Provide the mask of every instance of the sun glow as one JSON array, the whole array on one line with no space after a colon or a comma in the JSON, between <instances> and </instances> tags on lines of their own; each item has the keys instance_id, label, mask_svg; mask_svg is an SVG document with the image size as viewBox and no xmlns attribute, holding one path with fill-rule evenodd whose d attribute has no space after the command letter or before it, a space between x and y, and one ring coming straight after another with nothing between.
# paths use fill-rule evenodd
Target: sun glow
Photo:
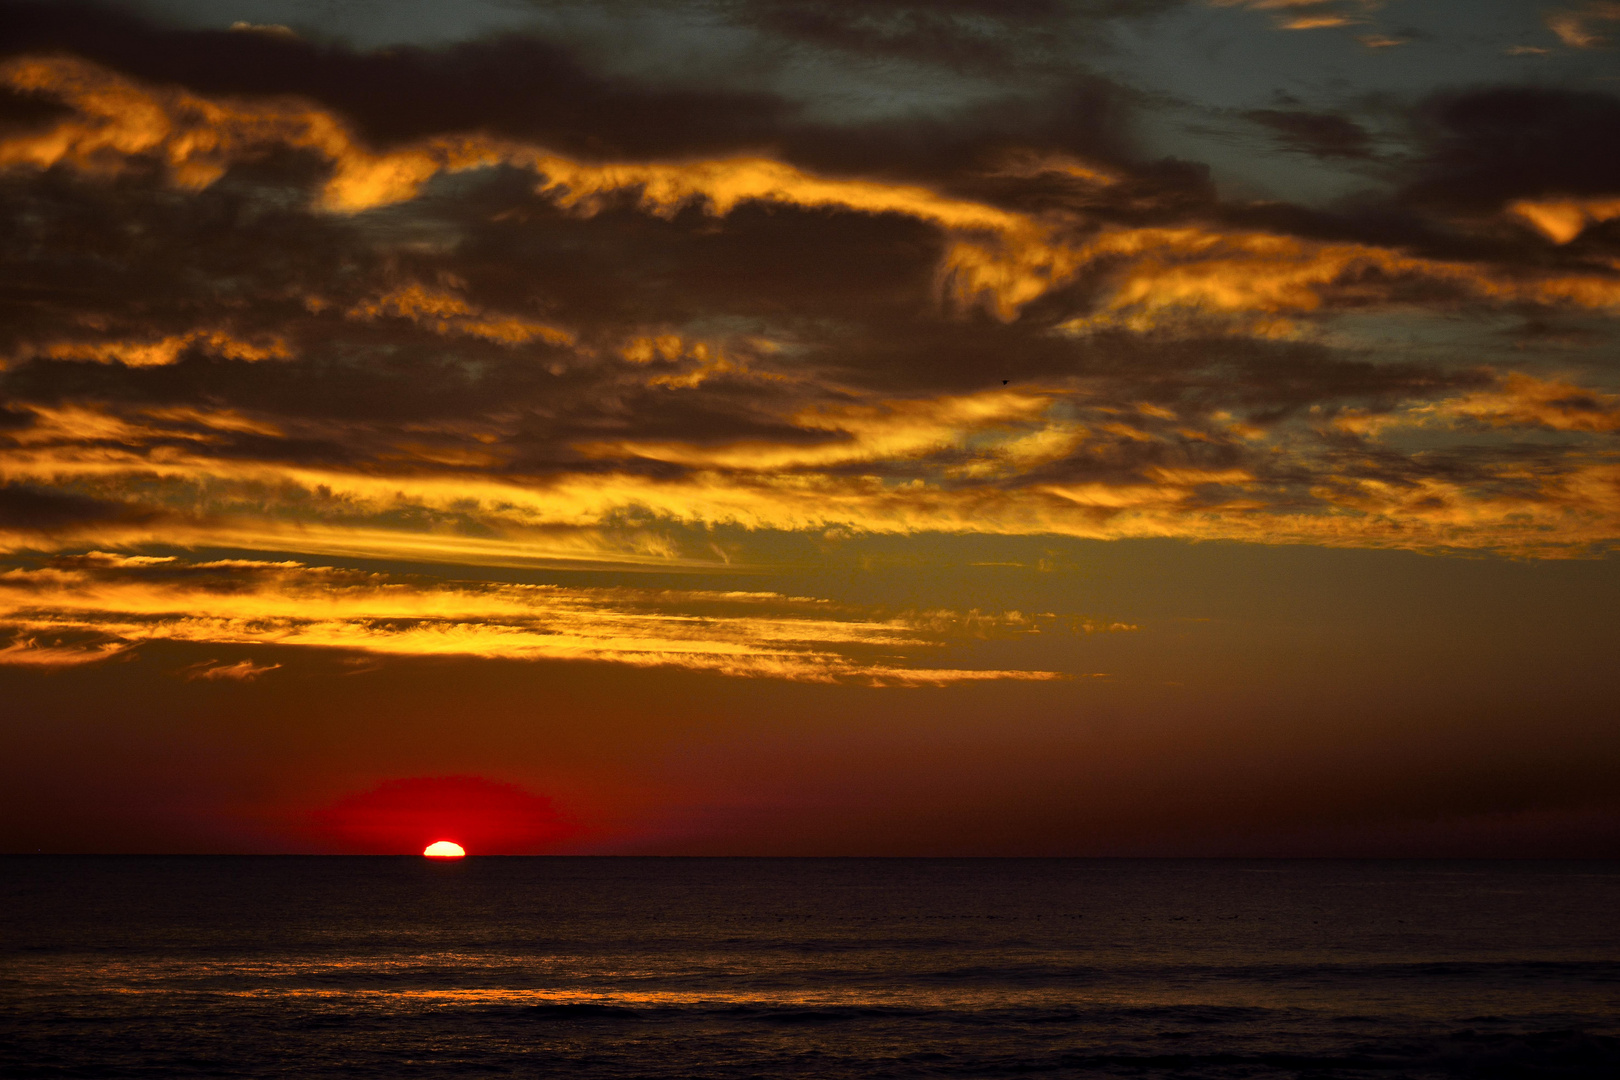
<instances>
[{"instance_id":1,"label":"sun glow","mask_svg":"<svg viewBox=\"0 0 1620 1080\"><path fill-rule=\"evenodd\" d=\"M424 856L435 858L460 858L466 855L463 846L451 841L440 840L428 845L423 852Z\"/></svg>"}]
</instances>

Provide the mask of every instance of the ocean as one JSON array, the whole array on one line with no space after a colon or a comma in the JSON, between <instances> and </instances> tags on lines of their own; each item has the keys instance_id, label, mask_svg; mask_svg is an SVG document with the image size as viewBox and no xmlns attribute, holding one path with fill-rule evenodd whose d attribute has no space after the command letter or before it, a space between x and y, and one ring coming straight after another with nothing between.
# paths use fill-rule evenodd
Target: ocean
<instances>
[{"instance_id":1,"label":"ocean","mask_svg":"<svg viewBox=\"0 0 1620 1080\"><path fill-rule=\"evenodd\" d=\"M0 1069L5 1078L312 1077L956 1077L1620 1077L1620 862L499 858L435 862L416 857L10 857L0 859Z\"/></svg>"}]
</instances>

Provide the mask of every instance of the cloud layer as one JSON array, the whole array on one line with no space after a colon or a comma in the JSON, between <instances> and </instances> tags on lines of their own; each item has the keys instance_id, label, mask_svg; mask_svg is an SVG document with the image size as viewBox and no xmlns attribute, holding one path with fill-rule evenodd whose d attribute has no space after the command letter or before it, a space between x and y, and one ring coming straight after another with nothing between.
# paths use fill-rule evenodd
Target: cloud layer
<instances>
[{"instance_id":1,"label":"cloud layer","mask_svg":"<svg viewBox=\"0 0 1620 1080\"><path fill-rule=\"evenodd\" d=\"M824 682L852 680L881 685L938 685L977 680L1059 678L1052 672L947 668L917 663L949 645L1029 634L1119 632L1136 628L1044 613L929 610L886 613L854 610L822 600L758 591L714 591L501 584L398 577L283 561L218 560L206 562L94 552L0 573L0 628L12 639L0 652L0 665L69 666L106 660L146 642L317 648L380 656L463 656L510 660L587 660ZM244 660L229 665L207 660L183 669L184 679L251 681L281 666Z\"/></svg>"},{"instance_id":2,"label":"cloud layer","mask_svg":"<svg viewBox=\"0 0 1620 1080\"><path fill-rule=\"evenodd\" d=\"M1170 537L1562 556L1606 552L1620 535L1620 396L1605 355L1619 309L1620 101L1605 92L1503 86L1435 92L1405 104L1395 156L1361 118L1280 104L1241 113L1285 155L1381 173L1382 188L1339 205L1306 207L1221 194L1203 166L1151 154L1133 127L1153 103L1059 56L1037 27L1060 9L869 12L778 3L726 9L752 34L774 35L804 56L901 60L965 84L1039 55L1023 94L937 106L902 129L889 119L813 116L790 93L594 70L584 52L530 35L371 54L290 34L168 30L102 10L9 5L0 178L15 225L3 251L0 545L16 553L184 547L470 565L718 570L750 561L749 545L715 540L764 532ZM488 655L600 654L872 674L876 666L812 656L809 639L786 637L781 662L722 633L748 660L641 627L629 649L604 630L494 630L379 631L368 648L438 649L456 635ZM1243 4L1297 29L1360 18L1353 5ZM426 617L372 610L377 596L345 585L361 620ZM334 611L333 645L366 637ZM845 622L837 647L865 641Z\"/></svg>"}]
</instances>

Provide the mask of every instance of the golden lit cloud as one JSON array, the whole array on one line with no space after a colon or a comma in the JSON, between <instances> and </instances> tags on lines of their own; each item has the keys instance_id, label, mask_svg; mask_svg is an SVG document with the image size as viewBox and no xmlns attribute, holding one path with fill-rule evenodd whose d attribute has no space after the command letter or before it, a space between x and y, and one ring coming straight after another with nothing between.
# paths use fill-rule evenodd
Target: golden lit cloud
<instances>
[{"instance_id":1,"label":"golden lit cloud","mask_svg":"<svg viewBox=\"0 0 1620 1080\"><path fill-rule=\"evenodd\" d=\"M529 301L484 302L468 278L390 248L368 278L345 274L336 288L286 286L281 298L307 298L279 335L244 331L235 314L144 336L87 317L72 325L106 331L22 346L14 359L44 368L64 359L162 369L194 349L232 360L345 363L345 400L368 399L363 357L425 340L455 363L465 409L376 415L265 406L221 382L170 404L128 404L68 393L9 405L0 434L0 481L19 487L26 511L0 529L7 550L171 545L515 567L571 565L714 570L735 554L692 539L693 530L969 532L1481 548L1540 554L1590 550L1620 537L1611 469L1612 396L1551 378L1512 374L1463 394L1440 389L1395 408L1330 400L1287 404L1268 420L1059 377L996 388L862 390L769 321L635 321L568 329L515 311ZM1236 341L1321 340L1320 319L1344 311L1453 311L1470 305L1605 313L1620 309L1620 273L1431 259L1398 248L1204 224L1121 225L1077 211L1020 211L910 183L822 175L762 156L591 163L489 135L440 136L383 151L364 146L336 116L295 98L215 98L139 83L82 61L54 56L0 65L0 80L73 110L44 130L13 132L0 142L0 164L19 170L64 167L101 177L155 164L182 190L210 186L232 165L290 148L314 155L331 169L307 213L348 216L411 199L437 174L502 164L530 171L542 197L583 221L612 205L672 219L684 209L721 217L748 203L907 217L938 229L941 253L931 283L949 318L976 304L1012 324L1030 302L1083 279L1077 314L1023 344L1074 348L1074 370L1106 335L1171 334ZM1564 432L1564 456L1519 475L1510 455L1444 471L1391 447L1377 462L1347 459L1346 434L1374 441L1399 428ZM1035 179L1092 200L1126 182L1123 174L1072 155L1008 152L980 176ZM497 355L533 342L554 347L559 398L512 403L478 387ZM1509 211L1560 243L1618 212L1609 199L1514 202ZM1325 5L1247 4L1294 18L1327 18ZM107 376L156 379L177 373L112 371Z\"/></svg>"},{"instance_id":2,"label":"golden lit cloud","mask_svg":"<svg viewBox=\"0 0 1620 1080\"><path fill-rule=\"evenodd\" d=\"M1598 478L1614 468L1614 449L1593 445L1521 478L1503 460L1478 463L1473 481L1452 480L1444 504L1400 496L1427 483L1415 461L1386 482L1346 484L1341 473L1361 467L1324 453L1302 430L1270 433L1225 414L1190 423L1174 410L1146 403L1126 411L1056 387L806 408L782 418L814 440L721 442L630 439L581 444L601 468L534 475L436 471L430 454L401 469L388 439L370 468L342 470L215 456L211 446L231 431L262 429L259 421L233 413L174 409L116 414L83 406L35 409L36 423L0 438L0 477L9 482L54 486L127 508L55 527L47 538L36 526L0 538L11 549L156 543L499 566L615 565L623 568L718 569L732 558L680 538L682 530L720 525L748 530L1051 534L1103 539L1151 536L1416 547L1455 546L1550 554L1613 541L1620 532L1620 498ZM1614 395L1512 373L1494 387L1381 413L1338 411L1332 427L1371 438L1395 427L1471 424L1503 431L1549 429L1597 437L1614 430ZM1200 444L1251 463L1215 468L1156 460ZM644 460L680 467L677 473L643 474L628 467ZM893 463L911 462L909 479L888 479ZM1052 479L1053 467L1078 479Z\"/></svg>"},{"instance_id":3,"label":"golden lit cloud","mask_svg":"<svg viewBox=\"0 0 1620 1080\"><path fill-rule=\"evenodd\" d=\"M644 666L674 666L734 675L821 681L852 679L883 684L938 684L987 679L1048 679L1061 677L1052 672L936 668L903 661L897 657L979 638L1064 630L1067 624L1052 614L927 611L883 616L852 611L824 601L765 592L718 592L433 581L282 562L239 560L204 562L92 552L43 567L0 572L0 621L18 640L0 654L4 662L46 665L90 662L151 641L316 647L401 656L455 655L510 660L596 660ZM186 678L249 681L277 667L244 660L228 666L210 660L186 670ZM103 639L90 646L40 646L39 639L91 634ZM1078 621L1079 632L1122 632L1135 627Z\"/></svg>"},{"instance_id":4,"label":"golden lit cloud","mask_svg":"<svg viewBox=\"0 0 1620 1080\"><path fill-rule=\"evenodd\" d=\"M1151 329L1162 322L1202 314L1254 317L1307 314L1329 307L1398 305L1402 284L1424 283L1450 287L1460 299L1498 303L1531 303L1602 310L1620 308L1620 276L1604 274L1503 274L1475 264L1441 261L1406 255L1390 249L1353 243L1322 243L1269 233L1224 233L1200 228L1123 230L1103 235L1085 247L1083 262L1101 261L1110 256L1129 256L1098 313L1070 321L1066 328L1080 333L1098 326L1124 325L1134 329ZM1265 337L1272 323L1262 317L1250 327Z\"/></svg>"},{"instance_id":5,"label":"golden lit cloud","mask_svg":"<svg viewBox=\"0 0 1620 1080\"><path fill-rule=\"evenodd\" d=\"M1604 433L1620 431L1620 395L1600 392L1559 379L1544 379L1514 371L1490 388L1393 412L1374 415L1351 413L1336 418L1335 424L1343 430L1374 435L1395 427L1469 424L1495 428L1541 429L1570 432Z\"/></svg>"},{"instance_id":6,"label":"golden lit cloud","mask_svg":"<svg viewBox=\"0 0 1620 1080\"><path fill-rule=\"evenodd\" d=\"M222 664L214 660L204 661L181 670L187 681L207 680L205 681L227 680L240 682L251 681L268 672L282 668L282 664L256 665L250 660L245 659L233 664Z\"/></svg>"},{"instance_id":7,"label":"golden lit cloud","mask_svg":"<svg viewBox=\"0 0 1620 1080\"><path fill-rule=\"evenodd\" d=\"M1282 29L1289 30L1307 30L1339 27L1353 24L1358 21L1340 15L1308 15L1289 18L1280 24Z\"/></svg>"},{"instance_id":8,"label":"golden lit cloud","mask_svg":"<svg viewBox=\"0 0 1620 1080\"><path fill-rule=\"evenodd\" d=\"M36 639L24 637L15 640L0 649L0 664L48 669L75 667L98 662L128 652L132 645L117 641L104 641L80 645L42 644Z\"/></svg>"},{"instance_id":9,"label":"golden lit cloud","mask_svg":"<svg viewBox=\"0 0 1620 1080\"><path fill-rule=\"evenodd\" d=\"M1566 198L1562 199L1519 200L1509 205L1508 212L1528 223L1557 244L1566 244L1578 237L1588 226L1620 217L1620 196L1595 199Z\"/></svg>"},{"instance_id":10,"label":"golden lit cloud","mask_svg":"<svg viewBox=\"0 0 1620 1080\"><path fill-rule=\"evenodd\" d=\"M0 80L21 91L55 97L77 111L50 130L0 140L0 167L69 165L90 173L112 174L140 157L163 161L177 186L196 189L214 183L230 165L284 146L318 154L334 168L319 201L329 212L351 214L411 199L436 175L503 164L529 169L542 177L538 189L562 207L584 215L597 213L608 197L632 193L643 210L668 217L689 205L722 217L748 201L911 217L937 226L949 239L935 278L940 298L961 307L983 305L1003 320L1013 320L1025 305L1093 268L1113 268L1114 291L1104 299L1102 313L1128 313L1139 322L1178 308L1257 313L1315 311L1331 303L1391 303L1397 298L1383 277L1448 284L1478 301L1604 307L1620 306L1620 279L1604 275L1507 274L1487 266L1429 260L1370 245L1318 243L1281 235L1207 228L1110 228L1071 237L1072 224L940 194L923 186L818 175L766 157L670 162L583 162L530 145L475 135L437 137L384 153L361 146L338 118L293 99L220 100L139 84L85 62L64 58L32 58L0 64ZM409 318L442 333L460 333L512 344L536 339L566 345L571 333L534 320L484 313L454 294L412 283L351 308L351 318ZM1516 212L1556 237L1567 233L1569 209L1525 203ZM1003 169L1059 168L1105 187L1114 177L1079 162L1010 161ZM109 357L161 364L180 348L166 340L107 352ZM1577 212L1603 214L1607 202L1595 202Z\"/></svg>"},{"instance_id":11,"label":"golden lit cloud","mask_svg":"<svg viewBox=\"0 0 1620 1080\"><path fill-rule=\"evenodd\" d=\"M72 340L25 344L12 360L17 361L40 356L63 360L77 360L137 367L165 366L175 363L186 349L195 348L234 360L253 361L289 358L292 354L286 342L277 338L256 342L242 340L222 331L199 331L147 339Z\"/></svg>"},{"instance_id":12,"label":"golden lit cloud","mask_svg":"<svg viewBox=\"0 0 1620 1080\"><path fill-rule=\"evenodd\" d=\"M349 309L346 314L352 319L373 320L390 317L406 319L444 335L462 334L509 345L524 344L537 339L553 345L573 344L574 335L567 331L533 320L484 312L453 292L429 289L416 282L404 287L385 293Z\"/></svg>"},{"instance_id":13,"label":"golden lit cloud","mask_svg":"<svg viewBox=\"0 0 1620 1080\"><path fill-rule=\"evenodd\" d=\"M976 395L807 410L791 418L799 429L831 432L841 437L819 444L770 444L757 441L716 446L689 443L624 441L581 445L582 452L594 458L638 457L699 467L714 466L745 471L762 471L905 459L966 445L969 437L981 437L1005 425L1037 422L1052 403L1051 397L1011 391L993 391ZM1013 443L1027 437L1023 428L1013 429L1009 438Z\"/></svg>"},{"instance_id":14,"label":"golden lit cloud","mask_svg":"<svg viewBox=\"0 0 1620 1080\"><path fill-rule=\"evenodd\" d=\"M1275 26L1282 30L1305 30L1340 27L1359 23L1365 20L1348 16L1337 10L1325 10L1336 7L1341 8L1352 6L1337 0L1208 0L1212 5L1222 7L1240 7L1246 10L1269 12L1276 16ZM1360 0L1359 7L1365 11L1381 6L1381 0ZM1388 44L1399 44L1394 39L1385 39Z\"/></svg>"},{"instance_id":15,"label":"golden lit cloud","mask_svg":"<svg viewBox=\"0 0 1620 1080\"><path fill-rule=\"evenodd\" d=\"M949 198L919 186L820 177L771 159L746 157L714 161L587 164L531 146L479 136L442 136L379 154L362 147L340 121L317 108L291 100L214 100L177 90L148 87L80 60L55 57L17 60L0 65L0 80L19 91L55 97L79 113L45 133L18 135L0 142L0 167L70 165L88 173L110 175L126 168L130 159L144 157L163 161L176 185L196 190L214 183L232 164L283 146L318 154L333 165L333 174L321 194L321 206L335 213L355 213L411 199L436 175L504 164L530 169L544 177L539 188L565 207L592 214L607 195L634 190L645 209L666 216L695 201L719 217L750 200L873 214L901 214L929 221L950 232L986 235L963 263L950 259L942 274L951 292L973 302L987 296L1005 317L1070 271L1061 250L1050 246L1049 228L1026 217L972 201Z\"/></svg>"},{"instance_id":16,"label":"golden lit cloud","mask_svg":"<svg viewBox=\"0 0 1620 1080\"><path fill-rule=\"evenodd\" d=\"M769 355L777 351L776 343L757 335L721 342L685 339L676 333L634 336L618 350L621 358L635 365L649 368L654 372L646 378L647 385L672 389L692 389L717 376L783 383L796 381L791 375L759 368L752 361L763 355Z\"/></svg>"},{"instance_id":17,"label":"golden lit cloud","mask_svg":"<svg viewBox=\"0 0 1620 1080\"><path fill-rule=\"evenodd\" d=\"M1591 0L1581 8L1550 11L1546 16L1547 27L1568 47L1579 49L1594 49L1607 45L1608 37L1598 29L1598 24L1620 21L1620 3L1615 0Z\"/></svg>"}]
</instances>

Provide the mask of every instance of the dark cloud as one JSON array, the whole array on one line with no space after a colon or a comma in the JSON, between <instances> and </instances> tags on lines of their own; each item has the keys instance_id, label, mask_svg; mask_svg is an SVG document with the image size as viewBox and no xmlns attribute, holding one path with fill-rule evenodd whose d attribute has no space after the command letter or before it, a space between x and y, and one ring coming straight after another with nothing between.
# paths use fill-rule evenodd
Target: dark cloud
<instances>
[{"instance_id":1,"label":"dark cloud","mask_svg":"<svg viewBox=\"0 0 1620 1080\"><path fill-rule=\"evenodd\" d=\"M955 71L1006 76L1016 71L1026 76L1065 49L1072 51L1102 47L1101 24L1106 20L1148 18L1183 5L1186 0L935 0L925 3L909 0L745 0L730 9L738 21L794 41L866 57L909 60Z\"/></svg>"},{"instance_id":2,"label":"dark cloud","mask_svg":"<svg viewBox=\"0 0 1620 1080\"><path fill-rule=\"evenodd\" d=\"M536 140L561 151L590 156L649 155L722 150L764 140L792 110L789 105L770 95L723 91L695 92L653 87L589 72L568 48L530 37L506 36L431 50L407 45L369 53L286 35L167 28L96 4L0 4L0 36L6 54L70 52L153 82L178 84L204 94L298 95L320 102L350 119L367 140L386 144L440 132L478 130Z\"/></svg>"},{"instance_id":3,"label":"dark cloud","mask_svg":"<svg viewBox=\"0 0 1620 1080\"><path fill-rule=\"evenodd\" d=\"M121 502L98 499L52 489L20 484L0 485L0 531L50 533L85 525L140 524L155 521L160 515L150 509Z\"/></svg>"},{"instance_id":4,"label":"dark cloud","mask_svg":"<svg viewBox=\"0 0 1620 1080\"><path fill-rule=\"evenodd\" d=\"M1026 54L1033 36L1050 41L1066 11L1056 0L1016 0L995 4L964 0L953 0L927 5L889 0L874 2L811 2L807 0L767 0L743 7L756 26L775 34L819 46L873 57L900 58L965 71L1005 74Z\"/></svg>"},{"instance_id":5,"label":"dark cloud","mask_svg":"<svg viewBox=\"0 0 1620 1080\"><path fill-rule=\"evenodd\" d=\"M347 118L366 141L386 146L437 133L477 131L523 139L581 158L666 157L769 151L809 166L837 170L935 175L977 167L1009 145L1039 145L1123 161L1133 159L1128 115L1136 96L1106 79L1064 65L1035 89L1021 84L996 101L978 101L944 115L840 124L804 119L799 104L776 92L691 88L704 82L702 71L690 71L679 85L594 72L571 46L514 34L431 49L409 46L366 52L291 36L165 28L115 9L83 4L0 3L0 55L69 52L143 79L216 95L295 95L313 100ZM1046 33L1046 0L1032 0L1003 9L964 3L939 7L783 5L738 8L734 15L775 30L801 19L847 29L874 24L981 27L984 23ZM15 107L37 122L46 107L23 100ZM903 52L917 44L908 31L892 43Z\"/></svg>"},{"instance_id":6,"label":"dark cloud","mask_svg":"<svg viewBox=\"0 0 1620 1080\"><path fill-rule=\"evenodd\" d=\"M1436 97L1423 104L1416 114L1425 148L1417 176L1406 189L1405 197L1424 205L1490 211L1512 199L1552 194L1605 195L1620 191L1620 98L1611 94L1544 87L1494 87Z\"/></svg>"},{"instance_id":7,"label":"dark cloud","mask_svg":"<svg viewBox=\"0 0 1620 1080\"><path fill-rule=\"evenodd\" d=\"M54 102L43 100L35 96L22 94L8 88L0 88L0 137L31 130L43 130L53 123L71 115L71 109Z\"/></svg>"},{"instance_id":8,"label":"dark cloud","mask_svg":"<svg viewBox=\"0 0 1620 1080\"><path fill-rule=\"evenodd\" d=\"M1284 148L1322 158L1368 159L1373 156L1372 138L1366 130L1349 118L1335 114L1265 109L1250 111L1244 114L1246 118L1271 130Z\"/></svg>"},{"instance_id":9,"label":"dark cloud","mask_svg":"<svg viewBox=\"0 0 1620 1080\"><path fill-rule=\"evenodd\" d=\"M836 173L888 175L928 180L954 190L981 191L986 173L995 174L1012 155L1032 148L1074 154L1094 161L1110 163L1132 174L1145 170L1145 184L1165 185L1164 168L1142 159L1133 133L1140 96L1106 78L1082 72L1067 72L1036 93L1013 93L932 116L923 115L842 125L804 124L784 128L775 142L784 157L809 167Z\"/></svg>"}]
</instances>

